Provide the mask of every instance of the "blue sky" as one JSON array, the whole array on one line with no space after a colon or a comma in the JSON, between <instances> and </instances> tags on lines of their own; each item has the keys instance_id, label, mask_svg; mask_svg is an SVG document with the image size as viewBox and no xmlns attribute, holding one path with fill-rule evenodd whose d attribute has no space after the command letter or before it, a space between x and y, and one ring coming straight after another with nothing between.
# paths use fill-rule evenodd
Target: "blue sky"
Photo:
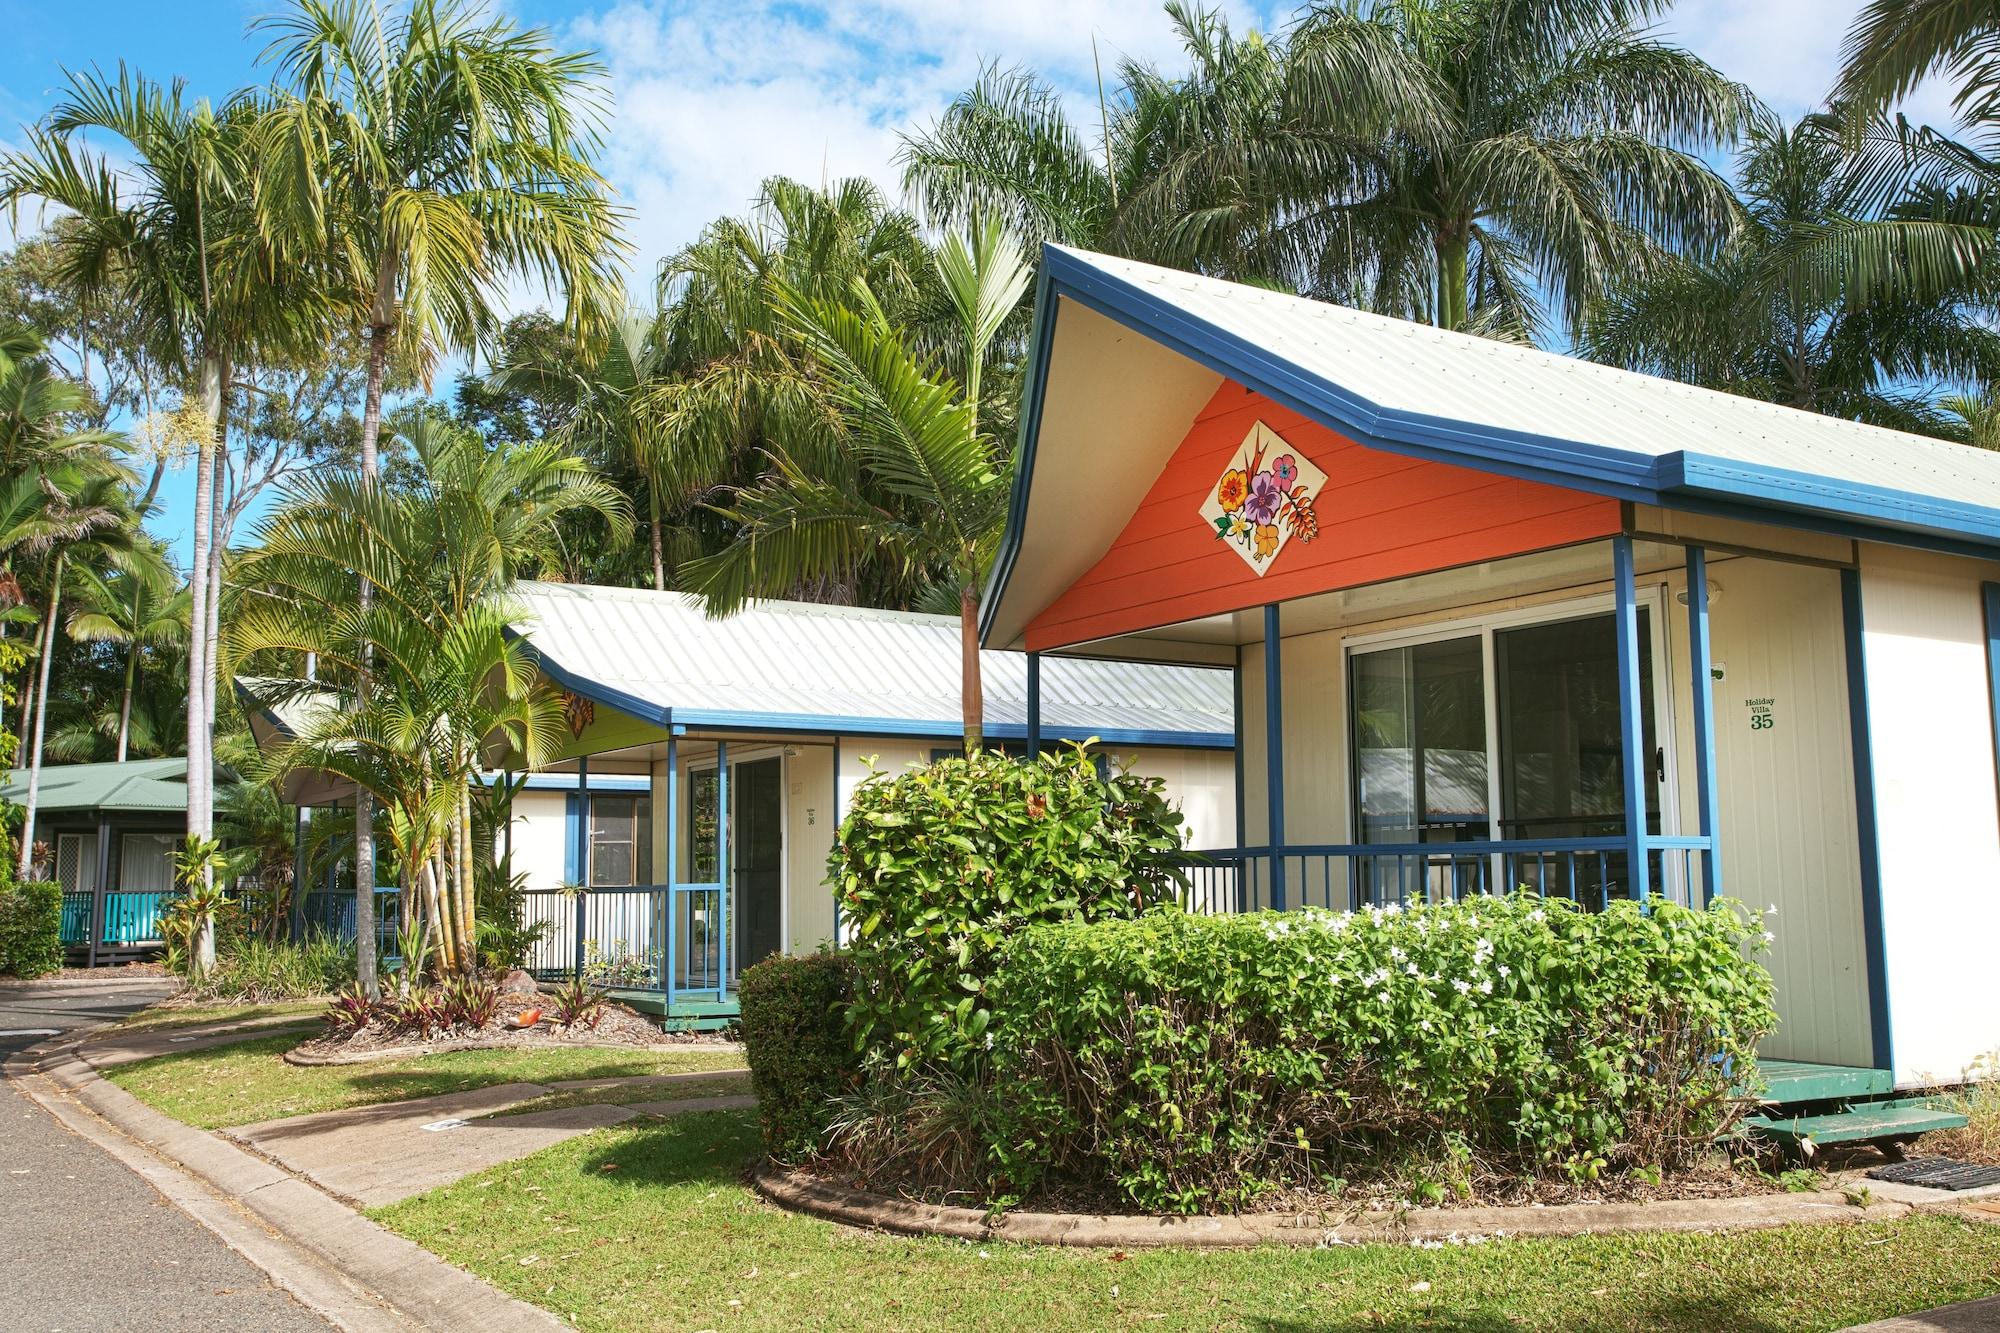
<instances>
[{"instance_id":1,"label":"blue sky","mask_svg":"<svg viewBox=\"0 0 2000 1333\"><path fill-rule=\"evenodd\" d=\"M1080 112L1092 112L1092 40L1109 68L1124 54L1172 65L1175 44L1157 0L699 0L558 3L554 0L507 0L505 11L605 55L617 106L606 155L607 172L635 214L633 288L646 292L655 263L716 215L743 210L763 177L868 175L893 190L897 132L927 122L990 61L1028 64L1074 95ZM218 95L262 79L245 26L275 0L215 0L194 4L97 0L85 7L38 0L0 0L0 143L10 142L52 102L63 68L129 62L154 77L185 76L194 91ZM1752 86L1781 112L1794 113L1816 102L1830 83L1856 0L1684 0L1661 24L1661 31ZM169 477L153 528L185 550L192 486L186 470ZM1278 25L1294 6L1233 0L1223 6L1238 29Z\"/></svg>"}]
</instances>

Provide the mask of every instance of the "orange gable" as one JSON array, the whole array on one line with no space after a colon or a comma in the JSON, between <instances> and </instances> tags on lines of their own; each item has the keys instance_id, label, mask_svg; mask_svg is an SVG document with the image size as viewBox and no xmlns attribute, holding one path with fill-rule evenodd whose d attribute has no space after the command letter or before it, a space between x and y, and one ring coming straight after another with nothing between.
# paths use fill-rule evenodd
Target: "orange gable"
<instances>
[{"instance_id":1,"label":"orange gable","mask_svg":"<svg viewBox=\"0 0 2000 1333\"><path fill-rule=\"evenodd\" d=\"M1615 499L1367 448L1232 382L1225 382L1201 413L1107 554L1036 618L1026 631L1026 647L1042 650L1306 596L1613 535L1621 530L1622 509ZM1319 532L1310 541L1293 534L1261 577L1200 512L1251 429L1260 421L1328 477L1313 503Z\"/></svg>"}]
</instances>

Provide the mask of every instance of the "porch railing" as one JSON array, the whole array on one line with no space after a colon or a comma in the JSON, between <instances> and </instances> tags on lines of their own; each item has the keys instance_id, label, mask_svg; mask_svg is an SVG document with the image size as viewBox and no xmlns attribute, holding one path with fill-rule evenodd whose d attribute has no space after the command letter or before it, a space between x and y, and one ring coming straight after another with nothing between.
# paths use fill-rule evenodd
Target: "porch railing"
<instances>
[{"instance_id":1,"label":"porch railing","mask_svg":"<svg viewBox=\"0 0 2000 1333\"><path fill-rule=\"evenodd\" d=\"M1432 843L1294 845L1221 849L1190 854L1184 865L1190 907L1205 912L1240 912L1273 908L1319 907L1332 910L1451 901L1473 895L1526 889L1600 911L1610 901L1632 897L1629 845L1623 838L1474 840ZM1649 835L1644 844L1649 870L1649 900L1698 905L1704 901L1701 857L1711 846L1708 838Z\"/></svg>"},{"instance_id":2,"label":"porch railing","mask_svg":"<svg viewBox=\"0 0 2000 1333\"><path fill-rule=\"evenodd\" d=\"M331 935L345 943L356 939L355 896L351 891L316 891L307 893L303 906L302 919L305 934L323 933ZM378 887L375 892L374 919L377 959L386 962L396 957L399 949L400 891L397 887Z\"/></svg>"},{"instance_id":3,"label":"porch railing","mask_svg":"<svg viewBox=\"0 0 2000 1333\"><path fill-rule=\"evenodd\" d=\"M524 926L543 925L544 931L530 954L528 971L541 980L567 980L580 974L591 985L662 993L670 1003L678 997L728 999L736 970L727 945L728 927L720 883L677 883L673 885L599 886L586 891L530 890L524 896L522 919Z\"/></svg>"},{"instance_id":4,"label":"porch railing","mask_svg":"<svg viewBox=\"0 0 2000 1333\"><path fill-rule=\"evenodd\" d=\"M159 919L162 911L178 895L173 891L133 892L112 891L104 895L103 929L98 941L99 945L128 946L160 943ZM59 939L64 946L82 948L89 946L97 895L88 891L63 893Z\"/></svg>"}]
</instances>

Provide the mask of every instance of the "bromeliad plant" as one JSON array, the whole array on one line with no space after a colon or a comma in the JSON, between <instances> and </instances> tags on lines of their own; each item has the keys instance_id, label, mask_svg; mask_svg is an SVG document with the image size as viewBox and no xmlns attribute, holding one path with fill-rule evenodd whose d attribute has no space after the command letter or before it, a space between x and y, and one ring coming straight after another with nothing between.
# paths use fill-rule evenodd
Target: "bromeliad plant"
<instances>
[{"instance_id":1,"label":"bromeliad plant","mask_svg":"<svg viewBox=\"0 0 2000 1333\"><path fill-rule=\"evenodd\" d=\"M1092 751L1080 744L1026 763L992 750L943 760L892 779L878 773L857 789L828 863L844 919L854 923L855 998L847 1013L858 1048L878 1051L902 1068L942 1065L967 1070L987 1047L994 1000L989 981L998 951L1009 937L1034 923L1130 917L1181 895L1182 817L1164 797L1162 781L1114 768L1101 776Z\"/></svg>"}]
</instances>

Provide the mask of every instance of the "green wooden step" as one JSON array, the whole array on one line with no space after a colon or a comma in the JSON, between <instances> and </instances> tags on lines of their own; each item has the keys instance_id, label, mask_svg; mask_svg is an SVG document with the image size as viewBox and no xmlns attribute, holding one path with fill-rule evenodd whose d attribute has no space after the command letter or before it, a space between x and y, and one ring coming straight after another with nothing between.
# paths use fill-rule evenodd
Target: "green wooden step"
<instances>
[{"instance_id":1,"label":"green wooden step","mask_svg":"<svg viewBox=\"0 0 2000 1333\"><path fill-rule=\"evenodd\" d=\"M1756 1070L1765 1086L1759 1098L1768 1105L1785 1105L1809 1102L1864 1098L1890 1092L1893 1087L1893 1074L1890 1070L1820 1064L1772 1059L1759 1059Z\"/></svg>"},{"instance_id":2,"label":"green wooden step","mask_svg":"<svg viewBox=\"0 0 2000 1333\"><path fill-rule=\"evenodd\" d=\"M1818 1145L1907 1137L1927 1132L1961 1127L1967 1123L1966 1116L1915 1101L1866 1103L1844 1111L1818 1115L1792 1117L1772 1116L1751 1116L1747 1123L1754 1132L1769 1138L1790 1142L1809 1141Z\"/></svg>"}]
</instances>

